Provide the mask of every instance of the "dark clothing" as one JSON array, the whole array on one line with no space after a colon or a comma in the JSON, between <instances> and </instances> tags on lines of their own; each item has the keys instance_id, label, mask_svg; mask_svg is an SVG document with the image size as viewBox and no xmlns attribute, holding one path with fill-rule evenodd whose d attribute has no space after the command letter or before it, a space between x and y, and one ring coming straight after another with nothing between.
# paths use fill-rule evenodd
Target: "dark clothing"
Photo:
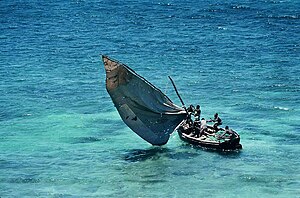
<instances>
[{"instance_id":1,"label":"dark clothing","mask_svg":"<svg viewBox=\"0 0 300 198\"><path fill-rule=\"evenodd\" d=\"M198 138L200 134L200 128L199 127L195 127L195 134L196 138Z\"/></svg>"},{"instance_id":2,"label":"dark clothing","mask_svg":"<svg viewBox=\"0 0 300 198\"><path fill-rule=\"evenodd\" d=\"M218 117L213 120L215 123L215 124L222 125L222 120Z\"/></svg>"},{"instance_id":3,"label":"dark clothing","mask_svg":"<svg viewBox=\"0 0 300 198\"><path fill-rule=\"evenodd\" d=\"M201 110L199 109L195 109L195 113L194 114L195 116L199 116L200 118Z\"/></svg>"},{"instance_id":4,"label":"dark clothing","mask_svg":"<svg viewBox=\"0 0 300 198\"><path fill-rule=\"evenodd\" d=\"M222 125L222 121L221 118L218 117L213 120L215 123L213 126L213 127L217 133L218 129L219 131L218 126Z\"/></svg>"},{"instance_id":5,"label":"dark clothing","mask_svg":"<svg viewBox=\"0 0 300 198\"><path fill-rule=\"evenodd\" d=\"M200 119L201 110L199 109L195 109L194 115L195 119L195 120L199 121Z\"/></svg>"},{"instance_id":6,"label":"dark clothing","mask_svg":"<svg viewBox=\"0 0 300 198\"><path fill-rule=\"evenodd\" d=\"M187 116L187 120L188 124L191 124L189 125L193 124L193 122L192 117L191 117L194 112L194 106L190 105L187 109L188 114Z\"/></svg>"},{"instance_id":7,"label":"dark clothing","mask_svg":"<svg viewBox=\"0 0 300 198\"><path fill-rule=\"evenodd\" d=\"M187 112L190 114L192 114L193 113L195 109L194 106L191 106L187 108Z\"/></svg>"}]
</instances>

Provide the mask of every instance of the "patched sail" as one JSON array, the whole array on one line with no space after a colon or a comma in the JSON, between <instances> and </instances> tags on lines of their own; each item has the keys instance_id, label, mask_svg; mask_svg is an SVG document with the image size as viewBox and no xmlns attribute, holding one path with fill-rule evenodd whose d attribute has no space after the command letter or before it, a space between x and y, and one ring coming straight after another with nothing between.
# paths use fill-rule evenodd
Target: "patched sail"
<instances>
[{"instance_id":1,"label":"patched sail","mask_svg":"<svg viewBox=\"0 0 300 198\"><path fill-rule=\"evenodd\" d=\"M154 145L161 145L166 144L171 134L181 121L186 118L186 112L180 107L176 105L165 95L157 88L149 82L140 76L127 66L123 64L113 60L106 56L102 56L106 72L106 87L109 94L123 121L136 133L146 141Z\"/></svg>"}]
</instances>

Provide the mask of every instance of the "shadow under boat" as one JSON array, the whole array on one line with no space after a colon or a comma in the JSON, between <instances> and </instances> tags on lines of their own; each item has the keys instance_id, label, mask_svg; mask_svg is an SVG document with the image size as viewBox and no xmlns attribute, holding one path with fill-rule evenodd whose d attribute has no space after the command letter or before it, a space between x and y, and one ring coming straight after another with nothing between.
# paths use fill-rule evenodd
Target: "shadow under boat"
<instances>
[{"instance_id":1,"label":"shadow under boat","mask_svg":"<svg viewBox=\"0 0 300 198\"><path fill-rule=\"evenodd\" d=\"M159 154L168 152L169 149L156 146L149 149L134 149L127 152L124 158L127 161L136 162L141 161L145 161L151 159L156 159L160 158L160 156Z\"/></svg>"},{"instance_id":2,"label":"shadow under boat","mask_svg":"<svg viewBox=\"0 0 300 198\"><path fill-rule=\"evenodd\" d=\"M125 161L134 162L140 162L150 160L158 160L161 158L166 158L179 160L180 159L184 159L191 158L195 157L199 155L199 153L189 151L191 150L189 149L185 150L181 150L179 151L175 149L171 149L163 147L162 147L155 146L148 149L136 149L130 150L126 153L124 157Z\"/></svg>"}]
</instances>

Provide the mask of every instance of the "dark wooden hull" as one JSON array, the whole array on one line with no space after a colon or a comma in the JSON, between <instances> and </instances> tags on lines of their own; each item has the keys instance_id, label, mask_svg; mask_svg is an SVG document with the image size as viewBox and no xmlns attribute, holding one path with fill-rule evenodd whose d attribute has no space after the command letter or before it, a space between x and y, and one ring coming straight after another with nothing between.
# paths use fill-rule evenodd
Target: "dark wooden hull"
<instances>
[{"instance_id":1,"label":"dark wooden hull","mask_svg":"<svg viewBox=\"0 0 300 198\"><path fill-rule=\"evenodd\" d=\"M240 143L240 136L235 132L237 137L234 139L221 142L222 141L212 141L202 140L198 138L192 137L189 135L188 134L187 130L180 126L177 130L180 139L190 144L202 147L219 150L235 150L242 149L242 145Z\"/></svg>"}]
</instances>

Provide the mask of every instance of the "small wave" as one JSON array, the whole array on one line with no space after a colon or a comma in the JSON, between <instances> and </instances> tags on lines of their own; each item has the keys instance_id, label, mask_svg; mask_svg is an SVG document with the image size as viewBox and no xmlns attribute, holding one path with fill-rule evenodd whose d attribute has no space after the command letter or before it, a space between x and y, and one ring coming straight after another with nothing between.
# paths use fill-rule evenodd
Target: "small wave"
<instances>
[{"instance_id":1,"label":"small wave","mask_svg":"<svg viewBox=\"0 0 300 198\"><path fill-rule=\"evenodd\" d=\"M300 19L300 15L281 15L277 16L273 15L265 15L267 16L261 15L260 18L276 19L282 19L295 20Z\"/></svg>"},{"instance_id":2,"label":"small wave","mask_svg":"<svg viewBox=\"0 0 300 198\"><path fill-rule=\"evenodd\" d=\"M287 19L300 19L299 15L282 15L284 16L279 16L273 18Z\"/></svg>"},{"instance_id":3,"label":"small wave","mask_svg":"<svg viewBox=\"0 0 300 198\"><path fill-rule=\"evenodd\" d=\"M232 9L244 9L242 10L250 9L250 7L249 6L239 5L234 5L236 6L232 6Z\"/></svg>"},{"instance_id":4,"label":"small wave","mask_svg":"<svg viewBox=\"0 0 300 198\"><path fill-rule=\"evenodd\" d=\"M224 27L219 26L218 29L224 30L228 30L226 29L228 28Z\"/></svg>"},{"instance_id":5,"label":"small wave","mask_svg":"<svg viewBox=\"0 0 300 198\"><path fill-rule=\"evenodd\" d=\"M291 109L284 107L280 107L274 106L275 109L284 110L285 111L289 111Z\"/></svg>"},{"instance_id":6,"label":"small wave","mask_svg":"<svg viewBox=\"0 0 300 198\"><path fill-rule=\"evenodd\" d=\"M169 3L158 3L158 5L163 6L173 6L173 4Z\"/></svg>"},{"instance_id":7,"label":"small wave","mask_svg":"<svg viewBox=\"0 0 300 198\"><path fill-rule=\"evenodd\" d=\"M272 85L272 87L286 87L288 85L284 84L276 84Z\"/></svg>"},{"instance_id":8,"label":"small wave","mask_svg":"<svg viewBox=\"0 0 300 198\"><path fill-rule=\"evenodd\" d=\"M22 178L24 177L19 177L21 178L11 178L7 179L7 181L5 182L12 183L20 184L33 183L39 183L40 181L40 179L28 177Z\"/></svg>"}]
</instances>

